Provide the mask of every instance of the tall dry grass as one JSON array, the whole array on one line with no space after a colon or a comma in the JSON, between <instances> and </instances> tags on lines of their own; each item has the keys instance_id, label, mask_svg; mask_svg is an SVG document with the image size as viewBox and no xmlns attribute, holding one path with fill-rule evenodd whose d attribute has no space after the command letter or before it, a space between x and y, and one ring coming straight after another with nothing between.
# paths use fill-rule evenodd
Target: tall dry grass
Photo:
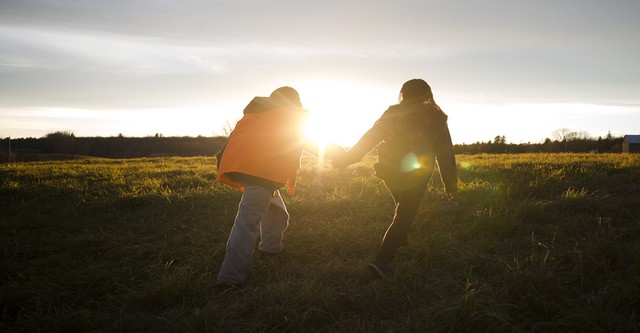
<instances>
[{"instance_id":1,"label":"tall dry grass","mask_svg":"<svg viewBox=\"0 0 640 333\"><path fill-rule=\"evenodd\" d=\"M78 331L219 332L223 331L388 332L420 331L633 332L639 328L640 290L640 156L615 154L531 154L523 155L459 155L460 190L458 207L443 204L442 184L435 176L412 230L408 245L399 252L390 281L375 280L365 268L391 219L393 203L383 184L372 173L372 156L342 172L305 156L296 195L285 198L292 216L284 254L267 258L256 256L247 288L214 294L213 287L240 194L224 185L214 184L215 170L212 158L175 158L18 163L0 165L1 331Z\"/></svg>"}]
</instances>

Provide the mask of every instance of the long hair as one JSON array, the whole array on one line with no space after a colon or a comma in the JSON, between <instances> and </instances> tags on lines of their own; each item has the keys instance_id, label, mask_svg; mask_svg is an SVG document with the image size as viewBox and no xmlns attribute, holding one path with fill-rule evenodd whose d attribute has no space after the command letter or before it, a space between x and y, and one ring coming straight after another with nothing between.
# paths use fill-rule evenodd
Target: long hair
<instances>
[{"instance_id":1,"label":"long hair","mask_svg":"<svg viewBox=\"0 0 640 333\"><path fill-rule=\"evenodd\" d=\"M427 82L421 79L412 79L404 83L400 91L399 98L399 104L408 103L422 103L426 104L431 101L431 102L436 105L431 88Z\"/></svg>"}]
</instances>

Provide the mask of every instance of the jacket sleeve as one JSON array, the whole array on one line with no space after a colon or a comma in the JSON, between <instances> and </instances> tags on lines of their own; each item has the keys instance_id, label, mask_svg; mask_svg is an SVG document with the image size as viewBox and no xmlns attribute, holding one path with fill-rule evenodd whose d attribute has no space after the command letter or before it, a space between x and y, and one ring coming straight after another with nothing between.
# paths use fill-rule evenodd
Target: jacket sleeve
<instances>
[{"instance_id":1,"label":"jacket sleeve","mask_svg":"<svg viewBox=\"0 0 640 333\"><path fill-rule=\"evenodd\" d=\"M228 140L227 138L227 140L216 154L216 166L219 171L220 169L220 165L223 153L226 148Z\"/></svg>"},{"instance_id":2,"label":"jacket sleeve","mask_svg":"<svg viewBox=\"0 0 640 333\"><path fill-rule=\"evenodd\" d=\"M457 193L457 170L454 150L450 134L448 127L445 122L443 125L442 132L435 146L436 159L437 159L441 177L445 187L445 191L448 193Z\"/></svg>"},{"instance_id":3,"label":"jacket sleeve","mask_svg":"<svg viewBox=\"0 0 640 333\"><path fill-rule=\"evenodd\" d=\"M350 164L356 163L360 161L363 157L377 146L384 139L383 134L384 132L381 126L374 126L366 132L359 140L345 155L345 160Z\"/></svg>"}]
</instances>

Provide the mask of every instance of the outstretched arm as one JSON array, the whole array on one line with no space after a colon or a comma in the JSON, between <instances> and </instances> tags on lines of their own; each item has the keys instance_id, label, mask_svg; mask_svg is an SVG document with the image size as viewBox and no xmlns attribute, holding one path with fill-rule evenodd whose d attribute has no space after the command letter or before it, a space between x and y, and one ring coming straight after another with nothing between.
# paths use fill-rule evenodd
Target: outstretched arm
<instances>
[{"instance_id":1,"label":"outstretched arm","mask_svg":"<svg viewBox=\"0 0 640 333\"><path fill-rule=\"evenodd\" d=\"M327 144L322 147L315 143L307 140L303 145L303 150L308 153L313 155L318 158L324 157L333 160L341 158L346 152L342 146L335 144Z\"/></svg>"},{"instance_id":2,"label":"outstretched arm","mask_svg":"<svg viewBox=\"0 0 640 333\"><path fill-rule=\"evenodd\" d=\"M334 166L338 168L344 168L352 164L359 162L362 158L379 144L383 139L382 131L380 127L374 126L366 132L352 148L342 156L334 161L333 162Z\"/></svg>"},{"instance_id":3,"label":"outstretched arm","mask_svg":"<svg viewBox=\"0 0 640 333\"><path fill-rule=\"evenodd\" d=\"M216 166L218 170L220 169L220 165L223 153L226 148L228 142L228 138L227 140L216 154Z\"/></svg>"},{"instance_id":4,"label":"outstretched arm","mask_svg":"<svg viewBox=\"0 0 640 333\"><path fill-rule=\"evenodd\" d=\"M436 145L436 156L442 180L445 186L445 190L451 199L457 194L457 169L454 150L448 127L445 125L442 133Z\"/></svg>"}]
</instances>

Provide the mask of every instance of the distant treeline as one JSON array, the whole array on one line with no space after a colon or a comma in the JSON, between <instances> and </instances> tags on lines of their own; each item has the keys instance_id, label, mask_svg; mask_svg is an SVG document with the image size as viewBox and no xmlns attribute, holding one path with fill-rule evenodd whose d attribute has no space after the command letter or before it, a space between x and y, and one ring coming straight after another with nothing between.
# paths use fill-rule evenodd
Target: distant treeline
<instances>
[{"instance_id":1,"label":"distant treeline","mask_svg":"<svg viewBox=\"0 0 640 333\"><path fill-rule=\"evenodd\" d=\"M552 140L548 138L543 143L522 143L518 144L506 143L506 138L503 136L497 136L493 141L483 142L477 142L473 144L459 144L454 146L456 153L472 154L489 153L495 154L506 153L558 153L562 152L579 153L599 152L600 153L621 153L623 138L609 135L604 138L600 137L596 139L583 137L569 138L565 138L561 140Z\"/></svg>"},{"instance_id":2,"label":"distant treeline","mask_svg":"<svg viewBox=\"0 0 640 333\"><path fill-rule=\"evenodd\" d=\"M31 159L35 156L46 154L52 154L70 156L88 156L110 158L133 158L167 156L213 156L222 146L226 140L225 136L209 137L166 137L159 135L144 137L75 137L74 133L64 132L55 132L40 138L0 139L0 161L22 161ZM547 139L541 143L526 143L516 144L506 143L505 136L497 136L492 140L470 144L458 144L454 146L456 153L461 154L499 153L573 152L577 153L590 152L612 153L621 152L622 138L609 135L604 138L569 137L558 140Z\"/></svg>"},{"instance_id":3,"label":"distant treeline","mask_svg":"<svg viewBox=\"0 0 640 333\"><path fill-rule=\"evenodd\" d=\"M133 158L167 156L180 156L184 157L195 156L212 156L222 147L227 137L164 137L160 135L145 137L126 137L122 136L112 137L75 137L72 133L56 132L41 138L0 139L0 152L1 160L6 161L8 157L9 147L11 151L11 158L17 161L32 159L34 155L50 154L76 156L87 156L109 158Z\"/></svg>"}]
</instances>

